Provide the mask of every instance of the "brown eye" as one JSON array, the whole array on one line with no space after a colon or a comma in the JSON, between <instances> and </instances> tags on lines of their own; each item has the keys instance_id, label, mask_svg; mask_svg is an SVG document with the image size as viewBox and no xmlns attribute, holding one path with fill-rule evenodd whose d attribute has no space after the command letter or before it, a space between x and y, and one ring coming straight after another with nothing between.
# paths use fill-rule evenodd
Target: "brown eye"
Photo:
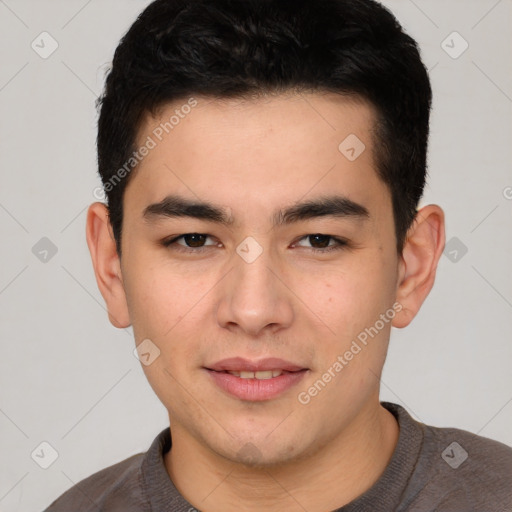
<instances>
[{"instance_id":1,"label":"brown eye","mask_svg":"<svg viewBox=\"0 0 512 512\"><path fill-rule=\"evenodd\" d=\"M191 233L193 234L188 234L184 235L181 237L188 247L202 247L206 239L208 238L207 235L195 233Z\"/></svg>"},{"instance_id":2,"label":"brown eye","mask_svg":"<svg viewBox=\"0 0 512 512\"><path fill-rule=\"evenodd\" d=\"M309 235L308 238L309 242L311 243L314 248L325 248L329 246L329 243L331 239L331 237L327 235L317 234L313 235Z\"/></svg>"},{"instance_id":3,"label":"brown eye","mask_svg":"<svg viewBox=\"0 0 512 512\"><path fill-rule=\"evenodd\" d=\"M175 250L189 252L201 252L201 250L207 250L209 246L218 246L218 243L212 240L213 243L205 243L209 239L213 239L209 235L197 233L185 233L187 234L180 235L169 240L163 240L161 245Z\"/></svg>"},{"instance_id":4,"label":"brown eye","mask_svg":"<svg viewBox=\"0 0 512 512\"><path fill-rule=\"evenodd\" d=\"M300 244L302 241L306 241L310 244L309 247L313 252L318 252L323 253L335 250L339 250L344 248L347 244L345 240L329 235L322 234L318 233L319 234L312 234L304 236L297 244L300 247L308 248L308 246Z\"/></svg>"}]
</instances>

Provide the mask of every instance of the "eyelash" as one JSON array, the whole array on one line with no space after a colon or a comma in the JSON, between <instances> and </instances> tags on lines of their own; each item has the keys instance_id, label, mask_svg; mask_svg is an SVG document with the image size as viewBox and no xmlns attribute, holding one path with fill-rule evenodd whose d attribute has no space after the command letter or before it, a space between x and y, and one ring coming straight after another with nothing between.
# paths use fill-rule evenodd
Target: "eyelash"
<instances>
[{"instance_id":1,"label":"eyelash","mask_svg":"<svg viewBox=\"0 0 512 512\"><path fill-rule=\"evenodd\" d=\"M195 248L187 248L176 243L179 240L190 235L197 235L209 237L211 236L206 234L192 232L194 233L186 233L173 238L169 240L163 240L162 245L167 248L174 245L174 250L186 253L202 253L210 247L215 247L215 245L211 245ZM327 237L336 243L335 245L320 249L311 247L310 250L315 253L323 253L323 254L344 249L348 246L348 242L345 240L334 236L321 233L315 233L313 234L306 235L299 239L298 242L312 236L318 236Z\"/></svg>"}]
</instances>

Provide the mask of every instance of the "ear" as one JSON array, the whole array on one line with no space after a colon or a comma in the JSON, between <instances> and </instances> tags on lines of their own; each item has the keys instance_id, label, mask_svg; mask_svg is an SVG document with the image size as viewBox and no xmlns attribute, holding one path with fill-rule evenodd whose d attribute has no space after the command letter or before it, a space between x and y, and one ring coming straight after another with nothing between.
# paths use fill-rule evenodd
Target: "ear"
<instances>
[{"instance_id":1,"label":"ear","mask_svg":"<svg viewBox=\"0 0 512 512\"><path fill-rule=\"evenodd\" d=\"M122 279L121 267L106 205L99 202L92 203L88 210L86 228L86 238L91 256L98 287L106 303L110 322L116 327L121 328L127 327L131 324L129 316L125 292Z\"/></svg>"},{"instance_id":2,"label":"ear","mask_svg":"<svg viewBox=\"0 0 512 512\"><path fill-rule=\"evenodd\" d=\"M428 205L418 211L412 225L408 231L406 240L399 263L396 301L403 307L393 319L392 326L400 328L407 326L416 315L431 289L434 283L437 266L445 245L444 211L438 205Z\"/></svg>"}]
</instances>

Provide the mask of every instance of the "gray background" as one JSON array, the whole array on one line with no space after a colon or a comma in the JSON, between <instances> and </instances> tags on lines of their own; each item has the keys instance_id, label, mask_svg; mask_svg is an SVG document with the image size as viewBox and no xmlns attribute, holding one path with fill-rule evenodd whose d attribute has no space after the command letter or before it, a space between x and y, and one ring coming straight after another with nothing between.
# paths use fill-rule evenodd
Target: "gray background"
<instances>
[{"instance_id":1,"label":"gray background","mask_svg":"<svg viewBox=\"0 0 512 512\"><path fill-rule=\"evenodd\" d=\"M74 483L105 466L147 449L154 436L167 425L167 413L151 390L134 355L131 330L118 330L110 325L101 296L96 285L85 240L86 207L96 200L92 192L100 184L95 163L96 98L101 90L106 69L120 38L148 1L144 0L44 0L0 0L0 143L1 147L0 228L3 242L0 275L1 354L0 361L0 430L1 434L0 511L39 511ZM386 2L410 34L418 40L435 89L430 152L430 182L423 203L436 202L445 209L450 253L442 256L434 289L414 323L404 330L394 330L382 381L382 399L401 403L420 421L438 426L456 426L512 445L512 343L512 274L510 267L512 216L511 130L512 62L510 39L512 6L511 0L446 1L396 0ZM49 39L40 41L45 30L58 42L58 49L45 60L31 48L32 40L40 52L51 48ZM40 253L45 236L57 247L56 255ZM52 451L42 441L48 442L59 454L47 470L40 467L51 462ZM451 32L456 31L470 44L467 50L455 59L464 42Z\"/></svg>"}]
</instances>

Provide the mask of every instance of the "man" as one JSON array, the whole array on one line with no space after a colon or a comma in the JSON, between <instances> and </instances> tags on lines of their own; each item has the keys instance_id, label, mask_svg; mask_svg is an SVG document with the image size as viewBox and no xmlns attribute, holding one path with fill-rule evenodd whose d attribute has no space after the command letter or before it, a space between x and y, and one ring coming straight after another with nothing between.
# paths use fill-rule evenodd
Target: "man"
<instances>
[{"instance_id":1,"label":"man","mask_svg":"<svg viewBox=\"0 0 512 512\"><path fill-rule=\"evenodd\" d=\"M122 328L132 325L143 369L156 394L168 410L170 427L162 431L145 454L135 455L80 482L51 505L48 511L309 511L512 511L512 448L458 429L437 428L418 423L399 405L379 402L379 384L392 326L403 328L411 322L431 289L444 243L444 212L435 204L416 210L425 182L431 87L416 45L387 10L371 0L157 0L142 13L118 46L102 99L98 136L98 163L108 202L90 205L87 221L87 239L97 280L113 325Z\"/></svg>"}]
</instances>

